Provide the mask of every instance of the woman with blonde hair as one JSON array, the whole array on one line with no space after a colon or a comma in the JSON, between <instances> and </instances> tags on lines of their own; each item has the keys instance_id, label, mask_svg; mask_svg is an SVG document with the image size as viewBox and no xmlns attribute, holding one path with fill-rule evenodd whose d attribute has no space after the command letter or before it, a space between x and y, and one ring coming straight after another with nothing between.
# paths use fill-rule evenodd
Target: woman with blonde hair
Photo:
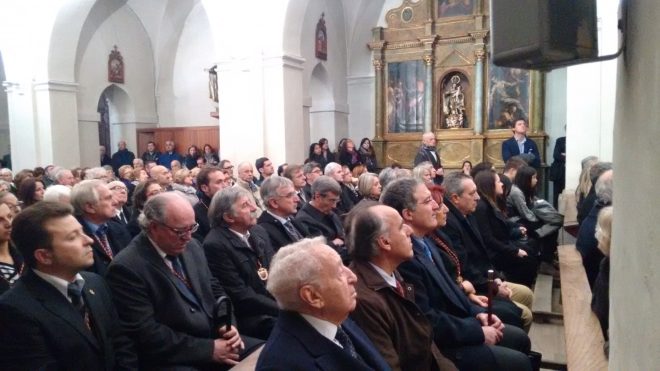
<instances>
[{"instance_id":1,"label":"woman with blonde hair","mask_svg":"<svg viewBox=\"0 0 660 371\"><path fill-rule=\"evenodd\" d=\"M591 167L599 161L599 158L596 156L588 156L581 161L581 167L582 169L579 178L579 183L577 187L575 192L575 196L577 204L577 209L579 209L582 203L591 189L592 185L590 174Z\"/></svg>"},{"instance_id":2,"label":"woman with blonde hair","mask_svg":"<svg viewBox=\"0 0 660 371\"><path fill-rule=\"evenodd\" d=\"M420 180L425 184L433 183L435 175L435 170L431 162L426 161L422 162L415 167L412 172L413 173L413 177Z\"/></svg>"},{"instance_id":3,"label":"woman with blonde hair","mask_svg":"<svg viewBox=\"0 0 660 371\"><path fill-rule=\"evenodd\" d=\"M359 176L358 181L358 191L363 199L368 200L378 201L382 190L379 179L377 174L372 173L364 173Z\"/></svg>"},{"instance_id":4,"label":"woman with blonde hair","mask_svg":"<svg viewBox=\"0 0 660 371\"><path fill-rule=\"evenodd\" d=\"M189 201L190 201L191 205L195 205L199 200L196 194L196 190L193 185L193 178L190 170L184 168L174 172L172 187L172 189L179 192Z\"/></svg>"}]
</instances>

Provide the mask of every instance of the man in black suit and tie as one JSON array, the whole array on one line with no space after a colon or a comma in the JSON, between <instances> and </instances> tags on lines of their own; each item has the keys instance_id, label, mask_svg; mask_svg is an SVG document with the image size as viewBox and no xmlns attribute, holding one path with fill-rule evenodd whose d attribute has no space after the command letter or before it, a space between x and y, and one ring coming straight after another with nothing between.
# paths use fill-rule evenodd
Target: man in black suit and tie
<instances>
[{"instance_id":1,"label":"man in black suit and tie","mask_svg":"<svg viewBox=\"0 0 660 371\"><path fill-rule=\"evenodd\" d=\"M316 179L323 174L323 172L320 164L313 161L311 161L303 165L303 174L306 179L306 183L303 188L303 191L305 195L306 201L307 202L311 201L312 197L311 186Z\"/></svg>"},{"instance_id":2,"label":"man in black suit and tie","mask_svg":"<svg viewBox=\"0 0 660 371\"><path fill-rule=\"evenodd\" d=\"M260 369L289 371L294 370L387 370L391 369L369 339L359 327L347 317L356 305L356 294L355 285L357 278L343 263L339 255L331 248L326 245L324 238L305 239L280 249L273 259L267 287L276 299L281 311L274 329L260 355L256 368Z\"/></svg>"},{"instance_id":3,"label":"man in black suit and tie","mask_svg":"<svg viewBox=\"0 0 660 371\"><path fill-rule=\"evenodd\" d=\"M274 176L268 179L263 182L260 190L262 198L266 207L266 212L262 213L257 222L267 232L271 242L272 247L276 251L283 246L296 242L307 236L308 233L305 227L293 218L297 212L297 208L300 203L299 197L296 192L293 182L287 178Z\"/></svg>"},{"instance_id":4,"label":"man in black suit and tie","mask_svg":"<svg viewBox=\"0 0 660 371\"><path fill-rule=\"evenodd\" d=\"M206 237L203 244L210 271L225 289L235 306L238 325L244 334L266 340L274 325L278 310L274 299L266 289L266 282L271 259L274 253L266 231L256 224L256 206L252 201L248 191L239 187L229 187L215 194L209 209L209 216L212 229Z\"/></svg>"},{"instance_id":5,"label":"man in black suit and tie","mask_svg":"<svg viewBox=\"0 0 660 371\"><path fill-rule=\"evenodd\" d=\"M121 181L113 181L107 184L113 195L115 203L115 215L112 220L116 222L125 227L128 223L131 218L130 208L127 205L128 200L129 196L128 194L129 192L127 186Z\"/></svg>"},{"instance_id":6,"label":"man in black suit and tie","mask_svg":"<svg viewBox=\"0 0 660 371\"><path fill-rule=\"evenodd\" d=\"M130 243L130 236L126 227L113 220L116 215L116 203L112 192L103 180L85 180L75 185L72 191L70 200L76 216L83 228L84 233L93 239L92 247L94 254L94 265L88 269L104 277L108 265L117 253Z\"/></svg>"},{"instance_id":7,"label":"man in black suit and tie","mask_svg":"<svg viewBox=\"0 0 660 371\"><path fill-rule=\"evenodd\" d=\"M342 257L342 259L347 260L348 256L345 245L345 232L341 221L339 217L334 211L337 204L340 200L342 190L338 182L329 176L320 176L314 182L312 186L312 199L309 203L304 205L301 210L297 213L295 220L309 231L309 236L321 236L325 237L329 245L333 247Z\"/></svg>"},{"instance_id":8,"label":"man in black suit and tie","mask_svg":"<svg viewBox=\"0 0 660 371\"><path fill-rule=\"evenodd\" d=\"M208 368L234 365L245 354L254 349L251 339L242 339L234 326L228 328L224 325L231 313L225 307L213 305L225 292L211 274L202 248L192 236L197 227L192 207L188 201L172 191L157 195L146 202L139 220L142 231L110 264L106 277L119 313L121 328L125 330L135 344L141 370L151 370L180 367Z\"/></svg>"},{"instance_id":9,"label":"man in black suit and tie","mask_svg":"<svg viewBox=\"0 0 660 371\"><path fill-rule=\"evenodd\" d=\"M491 323L483 308L468 301L467 297L448 273L438 249L427 236L438 227L437 213L447 211L435 202L426 186L416 179L404 178L390 183L381 196L381 202L396 209L402 217L404 223L412 228L413 259L402 263L398 268L405 281L414 286L415 302L433 326L435 341L445 355L451 359L459 369L474 370L531 370L531 365L525 353L530 350L530 341L524 332L514 326L505 326L495 314Z\"/></svg>"},{"instance_id":10,"label":"man in black suit and tie","mask_svg":"<svg viewBox=\"0 0 660 371\"><path fill-rule=\"evenodd\" d=\"M414 166L416 166L423 162L430 162L433 166L435 171L434 184L442 184L444 176L444 171L439 154L436 148L437 141L433 132L428 132L423 134L422 139L422 143L414 160Z\"/></svg>"},{"instance_id":11,"label":"man in black suit and tie","mask_svg":"<svg viewBox=\"0 0 660 371\"><path fill-rule=\"evenodd\" d=\"M40 202L18 214L13 223L12 239L23 255L27 269L14 287L0 298L0 369L7 370L47 369L76 370L115 370L136 369L135 356L128 338L121 336L117 325L118 317L106 286L101 277L84 270L93 264L92 240L83 233L81 226L73 216L71 207L65 204L50 202Z\"/></svg>"}]
</instances>

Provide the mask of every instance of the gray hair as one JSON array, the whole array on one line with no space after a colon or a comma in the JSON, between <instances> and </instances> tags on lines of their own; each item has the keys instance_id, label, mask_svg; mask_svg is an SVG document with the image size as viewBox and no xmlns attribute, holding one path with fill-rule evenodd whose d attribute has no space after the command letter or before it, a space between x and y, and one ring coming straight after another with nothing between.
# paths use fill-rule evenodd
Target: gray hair
<instances>
[{"instance_id":1,"label":"gray hair","mask_svg":"<svg viewBox=\"0 0 660 371\"><path fill-rule=\"evenodd\" d=\"M364 197L370 197L372 188L375 182L378 177L375 173L364 173L359 176L358 181L358 192Z\"/></svg>"},{"instance_id":2,"label":"gray hair","mask_svg":"<svg viewBox=\"0 0 660 371\"><path fill-rule=\"evenodd\" d=\"M432 178L433 176L434 168L431 162L425 161L426 162L422 162L415 167L412 172L414 177L418 179L423 180L424 172L427 171L431 171L432 173Z\"/></svg>"},{"instance_id":3,"label":"gray hair","mask_svg":"<svg viewBox=\"0 0 660 371\"><path fill-rule=\"evenodd\" d=\"M316 252L320 248L332 249L325 245L326 241L324 237L316 237L303 239L293 244L280 248L271 261L268 281L266 287L269 292L275 297L279 307L284 310L299 311L304 305L299 295L299 291L302 286L309 284L316 284L320 272L323 268L323 263Z\"/></svg>"},{"instance_id":4,"label":"gray hair","mask_svg":"<svg viewBox=\"0 0 660 371\"><path fill-rule=\"evenodd\" d=\"M589 176L593 184L594 183L595 183L602 174L606 171L612 169L612 163L610 162L596 162L591 168L589 172Z\"/></svg>"},{"instance_id":5,"label":"gray hair","mask_svg":"<svg viewBox=\"0 0 660 371\"><path fill-rule=\"evenodd\" d=\"M107 172L105 168L103 167L96 167L86 170L85 175L85 180L91 180L102 179L107 177Z\"/></svg>"},{"instance_id":6,"label":"gray hair","mask_svg":"<svg viewBox=\"0 0 660 371\"><path fill-rule=\"evenodd\" d=\"M7 168L1 168L0 171L0 175L8 174L13 175L13 173L11 169Z\"/></svg>"},{"instance_id":7,"label":"gray hair","mask_svg":"<svg viewBox=\"0 0 660 371\"><path fill-rule=\"evenodd\" d=\"M395 169L390 167L387 167L382 170L379 175L379 180L382 187L385 188L388 184L397 179L403 178L411 176L410 170L399 168Z\"/></svg>"},{"instance_id":8,"label":"gray hair","mask_svg":"<svg viewBox=\"0 0 660 371\"><path fill-rule=\"evenodd\" d=\"M59 168L55 173L54 175L55 181L56 179L59 183L61 177L63 177L67 172L71 174L73 173L68 169L64 168Z\"/></svg>"},{"instance_id":9,"label":"gray hair","mask_svg":"<svg viewBox=\"0 0 660 371\"><path fill-rule=\"evenodd\" d=\"M455 171L457 172L452 172L445 176L442 184L445 188L445 196L449 197L454 194L461 196L465 189L463 180L468 179L472 179L471 177L465 174L461 171Z\"/></svg>"},{"instance_id":10,"label":"gray hair","mask_svg":"<svg viewBox=\"0 0 660 371\"><path fill-rule=\"evenodd\" d=\"M91 204L96 205L99 201L98 188L107 184L103 181L98 179L92 179L90 180L84 180L75 185L71 191L70 198L71 205L73 206L75 215L80 215L84 214L84 209L87 204Z\"/></svg>"},{"instance_id":11,"label":"gray hair","mask_svg":"<svg viewBox=\"0 0 660 371\"><path fill-rule=\"evenodd\" d=\"M225 188L215 194L212 199L208 212L208 217L211 228L221 225L225 222L223 218L226 213L234 214L234 210L233 207L235 203L239 198L244 196L250 198L250 192L241 187L234 186L232 187Z\"/></svg>"},{"instance_id":12,"label":"gray hair","mask_svg":"<svg viewBox=\"0 0 660 371\"><path fill-rule=\"evenodd\" d=\"M328 193L332 193L336 195L341 195L342 192L341 187L337 181L331 177L324 175L318 177L311 186L312 198L317 193L324 195Z\"/></svg>"},{"instance_id":13,"label":"gray hair","mask_svg":"<svg viewBox=\"0 0 660 371\"><path fill-rule=\"evenodd\" d=\"M152 222L164 223L167 215L167 207L172 197L180 198L181 200L185 200L185 198L174 192L165 192L154 196L147 201L144 206L141 213L138 218L138 222L141 229L146 232Z\"/></svg>"},{"instance_id":14,"label":"gray hair","mask_svg":"<svg viewBox=\"0 0 660 371\"><path fill-rule=\"evenodd\" d=\"M324 173L326 175L333 172L334 170L338 168L341 169L342 167L343 166L335 162L330 162L325 166Z\"/></svg>"},{"instance_id":15,"label":"gray hair","mask_svg":"<svg viewBox=\"0 0 660 371\"><path fill-rule=\"evenodd\" d=\"M346 219L347 229L346 227L347 235L346 242L349 253L354 260L358 261L367 262L380 254L380 248L378 244L378 237L385 235L387 232L387 226L381 217L374 212L374 207L379 206L383 206L373 201L367 203L363 206L357 206L349 212Z\"/></svg>"},{"instance_id":16,"label":"gray hair","mask_svg":"<svg viewBox=\"0 0 660 371\"><path fill-rule=\"evenodd\" d=\"M416 210L417 202L414 196L415 191L418 186L423 184L419 179L411 178L401 178L390 183L383 191L380 198L380 202L385 205L392 207L401 215L405 208L412 211Z\"/></svg>"},{"instance_id":17,"label":"gray hair","mask_svg":"<svg viewBox=\"0 0 660 371\"><path fill-rule=\"evenodd\" d=\"M613 170L610 169L602 173L598 179L595 185L595 193L599 201L606 205L612 204L613 192Z\"/></svg>"},{"instance_id":18,"label":"gray hair","mask_svg":"<svg viewBox=\"0 0 660 371\"><path fill-rule=\"evenodd\" d=\"M277 192L278 189L284 187L289 186L293 187L293 182L289 179L285 177L273 175L262 182L260 189L261 199L262 197L263 201L267 208L270 208L269 201L270 200L279 196Z\"/></svg>"},{"instance_id":19,"label":"gray hair","mask_svg":"<svg viewBox=\"0 0 660 371\"><path fill-rule=\"evenodd\" d=\"M302 170L303 168L303 174L306 175L310 173L312 173L315 168L319 168L321 171L321 166L319 163L312 161L309 162L303 165Z\"/></svg>"},{"instance_id":20,"label":"gray hair","mask_svg":"<svg viewBox=\"0 0 660 371\"><path fill-rule=\"evenodd\" d=\"M43 201L54 202L60 202L69 203L71 198L71 188L68 186L57 184L48 187L45 191L43 197Z\"/></svg>"}]
</instances>

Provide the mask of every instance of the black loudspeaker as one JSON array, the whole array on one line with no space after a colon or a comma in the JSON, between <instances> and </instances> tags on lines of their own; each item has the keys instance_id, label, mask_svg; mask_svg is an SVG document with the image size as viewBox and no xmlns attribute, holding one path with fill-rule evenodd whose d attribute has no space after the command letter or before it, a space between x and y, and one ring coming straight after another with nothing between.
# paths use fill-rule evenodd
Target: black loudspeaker
<instances>
[{"instance_id":1,"label":"black loudspeaker","mask_svg":"<svg viewBox=\"0 0 660 371\"><path fill-rule=\"evenodd\" d=\"M496 66L517 68L547 70L563 66L587 61L598 57L596 0L490 0L491 34L490 40L491 50L491 59Z\"/></svg>"}]
</instances>

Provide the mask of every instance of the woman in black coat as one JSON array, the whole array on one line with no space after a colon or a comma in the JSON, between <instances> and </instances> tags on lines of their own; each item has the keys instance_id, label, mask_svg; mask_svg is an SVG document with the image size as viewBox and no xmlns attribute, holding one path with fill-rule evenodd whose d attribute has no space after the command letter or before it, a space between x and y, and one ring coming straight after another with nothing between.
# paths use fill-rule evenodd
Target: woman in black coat
<instances>
[{"instance_id":1,"label":"woman in black coat","mask_svg":"<svg viewBox=\"0 0 660 371\"><path fill-rule=\"evenodd\" d=\"M488 251L489 257L495 267L505 273L509 281L522 284L529 287L535 282L538 265L537 250L528 244L531 240L526 239L526 229L513 222L508 221L505 214L498 208L496 201L498 197L502 197L504 193L503 186L498 174L492 170L478 172L474 180L480 197L474 214L478 223L478 227Z\"/></svg>"}]
</instances>

